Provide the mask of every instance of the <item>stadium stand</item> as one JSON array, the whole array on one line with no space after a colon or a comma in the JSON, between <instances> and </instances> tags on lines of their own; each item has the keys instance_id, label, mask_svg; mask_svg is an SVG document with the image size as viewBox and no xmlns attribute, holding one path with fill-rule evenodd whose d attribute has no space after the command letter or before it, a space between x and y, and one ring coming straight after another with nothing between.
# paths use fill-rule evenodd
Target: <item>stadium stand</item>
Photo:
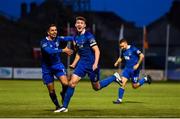
<instances>
[{"instance_id":1,"label":"stadium stand","mask_svg":"<svg viewBox=\"0 0 180 119\"><path fill-rule=\"evenodd\" d=\"M60 31L60 35L67 35L67 23L69 22L71 27L75 26L74 25L74 18L78 15L82 15L86 17L89 21L88 26L91 31L94 23L96 26L96 30L95 35L100 47L102 57L100 64L102 68L113 68L113 64L115 60L118 56L118 46L119 32L121 24L124 24L125 28L124 32L124 36L128 39L130 43L134 44L140 48L142 48L142 28L136 27L133 22L128 22L124 20L115 14L111 12L104 12L82 11L74 11L71 5L66 5L60 0L47 0L39 5L33 2L30 5L30 12L27 12L27 4L22 2L21 11L21 16L19 19L15 19L10 16L0 12L0 33L1 37L0 44L0 50L4 53L0 53L1 63L0 61L0 66L23 67L40 67L40 62L39 58L35 58L33 52L33 48L38 48L40 40L45 36L45 32L46 26L50 23L56 23L58 26ZM173 26L171 30L172 37L169 39L172 40L171 46L174 47L172 50L174 54L171 55L179 55L179 50L180 43L178 39L179 37L179 27L175 25L174 19L179 15L171 15L179 12L179 10L175 10L180 7L179 2L174 2L173 6L169 13L162 17L158 20L147 26L148 34L148 41L151 48L147 50L147 60L146 64L147 68L164 68L161 63L161 66L154 61L157 57L161 60L160 62L164 63L165 51L164 47L166 39L165 35L166 29L166 25L170 22ZM65 55L62 55L64 63L66 64L66 59ZM62 43L62 48L67 44Z\"/></svg>"}]
</instances>

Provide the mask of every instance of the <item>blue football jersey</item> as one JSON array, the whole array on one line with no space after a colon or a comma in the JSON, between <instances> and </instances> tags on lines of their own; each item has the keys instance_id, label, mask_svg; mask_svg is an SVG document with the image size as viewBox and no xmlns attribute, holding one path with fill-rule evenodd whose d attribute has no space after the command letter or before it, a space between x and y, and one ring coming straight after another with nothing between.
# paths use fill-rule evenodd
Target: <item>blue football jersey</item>
<instances>
[{"instance_id":1,"label":"blue football jersey","mask_svg":"<svg viewBox=\"0 0 180 119\"><path fill-rule=\"evenodd\" d=\"M80 56L81 60L90 61L90 62L94 62L95 57L94 52L92 49L93 46L97 45L96 41L93 35L94 34L90 34L92 33L86 31L84 34L78 35L75 36L74 40L78 53Z\"/></svg>"},{"instance_id":2,"label":"blue football jersey","mask_svg":"<svg viewBox=\"0 0 180 119\"><path fill-rule=\"evenodd\" d=\"M57 37L53 40L48 40L48 37L44 38L41 42L40 44L41 48L42 58L42 65L45 65L50 66L56 64L61 63L60 52L62 52L62 49L59 48L59 45L60 41L72 41L73 39L74 38L69 36L65 37L58 37L60 36Z\"/></svg>"},{"instance_id":3,"label":"blue football jersey","mask_svg":"<svg viewBox=\"0 0 180 119\"><path fill-rule=\"evenodd\" d=\"M134 65L136 65L139 59L139 55L141 54L141 51L134 46L130 46L129 44L128 49L124 50L122 50L121 57L124 61L124 67L129 68L133 68Z\"/></svg>"}]
</instances>

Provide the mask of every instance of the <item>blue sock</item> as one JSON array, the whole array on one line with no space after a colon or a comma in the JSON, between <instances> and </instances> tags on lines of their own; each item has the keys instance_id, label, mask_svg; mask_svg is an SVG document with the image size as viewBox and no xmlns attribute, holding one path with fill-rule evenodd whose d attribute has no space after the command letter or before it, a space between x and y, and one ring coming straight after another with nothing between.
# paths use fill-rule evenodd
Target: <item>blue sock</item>
<instances>
[{"instance_id":1,"label":"blue sock","mask_svg":"<svg viewBox=\"0 0 180 119\"><path fill-rule=\"evenodd\" d=\"M119 88L118 95L119 99L122 99L124 94L124 89L123 88Z\"/></svg>"},{"instance_id":2,"label":"blue sock","mask_svg":"<svg viewBox=\"0 0 180 119\"><path fill-rule=\"evenodd\" d=\"M138 81L140 85L140 86L144 84L145 83L145 79L143 78Z\"/></svg>"},{"instance_id":3,"label":"blue sock","mask_svg":"<svg viewBox=\"0 0 180 119\"><path fill-rule=\"evenodd\" d=\"M107 86L111 83L116 80L116 77L115 76L111 76L109 77L105 78L107 79L102 80L99 82L100 86L100 90L101 89Z\"/></svg>"},{"instance_id":4,"label":"blue sock","mask_svg":"<svg viewBox=\"0 0 180 119\"><path fill-rule=\"evenodd\" d=\"M67 108L71 98L73 96L74 92L74 88L70 87L68 87L64 98L63 107Z\"/></svg>"},{"instance_id":5,"label":"blue sock","mask_svg":"<svg viewBox=\"0 0 180 119\"><path fill-rule=\"evenodd\" d=\"M60 107L56 94L54 90L53 91L49 93L50 97L52 101L56 106L56 107Z\"/></svg>"}]
</instances>

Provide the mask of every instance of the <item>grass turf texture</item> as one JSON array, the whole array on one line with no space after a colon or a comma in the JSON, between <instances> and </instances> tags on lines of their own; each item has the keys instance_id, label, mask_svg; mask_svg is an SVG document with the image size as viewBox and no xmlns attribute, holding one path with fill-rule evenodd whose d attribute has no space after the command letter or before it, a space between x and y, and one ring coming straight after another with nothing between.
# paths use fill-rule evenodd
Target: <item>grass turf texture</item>
<instances>
[{"instance_id":1,"label":"grass turf texture","mask_svg":"<svg viewBox=\"0 0 180 119\"><path fill-rule=\"evenodd\" d=\"M97 92L92 89L89 81L80 81L76 89L73 97L69 106L69 113L53 113L54 108L55 108L49 97L46 87L43 84L41 80L36 81L30 80L0 80L0 117L33 117L49 117L53 118L60 117L60 118L65 117L71 118L76 117L104 117L102 118L109 117L180 117L180 83L170 83L166 82L162 83L154 83L150 85L146 84L142 87L136 90L132 89L130 82L125 91L124 100L123 98L123 103L118 105L112 104L112 100L116 100L118 92L118 86L115 82L108 87ZM58 81L56 81L55 84L57 94L60 102L61 102L59 94L61 87Z\"/></svg>"}]
</instances>

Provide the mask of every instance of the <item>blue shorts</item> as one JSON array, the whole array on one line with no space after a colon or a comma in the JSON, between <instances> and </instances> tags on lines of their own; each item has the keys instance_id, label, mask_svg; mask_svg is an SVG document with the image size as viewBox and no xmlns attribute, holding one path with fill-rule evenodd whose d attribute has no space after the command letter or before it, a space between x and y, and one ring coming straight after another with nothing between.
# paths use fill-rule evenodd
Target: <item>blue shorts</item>
<instances>
[{"instance_id":1,"label":"blue shorts","mask_svg":"<svg viewBox=\"0 0 180 119\"><path fill-rule=\"evenodd\" d=\"M100 69L98 68L94 71L93 72L92 65L94 64L88 64L87 62L80 60L77 65L75 69L73 74L74 74L82 78L87 74L88 74L89 79L90 77L91 82L95 82L99 81L100 77Z\"/></svg>"},{"instance_id":2,"label":"blue shorts","mask_svg":"<svg viewBox=\"0 0 180 119\"><path fill-rule=\"evenodd\" d=\"M122 76L128 79L129 81L131 78L132 83L138 83L138 79L140 71L140 68L139 68L136 70L135 70L131 68L124 68L124 70L122 72Z\"/></svg>"},{"instance_id":3,"label":"blue shorts","mask_svg":"<svg viewBox=\"0 0 180 119\"><path fill-rule=\"evenodd\" d=\"M44 84L48 85L48 84L53 82L54 80L54 76L56 76L58 78L61 76L68 74L66 72L66 70L63 64L62 63L60 64L53 65L49 67L48 67L44 65L42 67L42 76Z\"/></svg>"}]
</instances>

